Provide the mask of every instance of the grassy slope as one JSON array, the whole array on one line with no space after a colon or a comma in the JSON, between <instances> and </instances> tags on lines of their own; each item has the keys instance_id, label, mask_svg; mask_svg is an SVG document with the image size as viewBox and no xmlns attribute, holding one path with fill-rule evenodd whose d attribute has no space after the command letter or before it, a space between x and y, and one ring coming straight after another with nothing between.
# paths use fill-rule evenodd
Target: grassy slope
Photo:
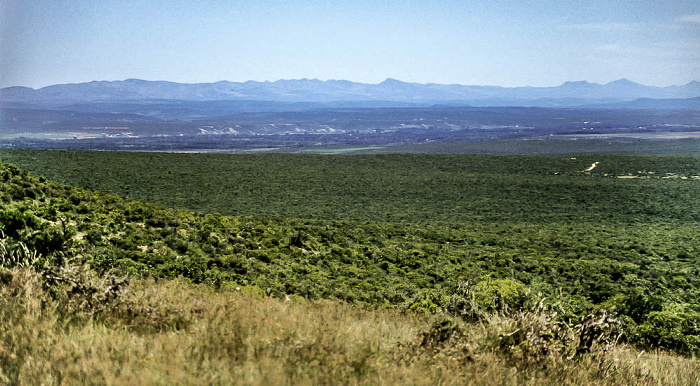
<instances>
[{"instance_id":1,"label":"grassy slope","mask_svg":"<svg viewBox=\"0 0 700 386\"><path fill-rule=\"evenodd\" d=\"M598 347L591 353L572 360L565 359L569 351L558 345L569 340L540 342L556 327L547 315L529 314L508 318L493 316L481 323L472 324L415 314L384 310L369 311L330 301L279 300L261 297L248 289L238 290L231 285L214 291L210 286L196 286L180 281L132 281L128 288L122 288L117 299L97 307L86 307L84 300L90 296L65 289L72 297L50 295L38 274L24 269L0 271L0 384L261 384L411 384L415 385L452 384L622 385L695 384L700 376L697 359L680 357L661 352L641 352L628 346ZM533 338L512 346L502 340L523 328ZM99 278L88 275L85 281L100 282Z\"/></svg>"}]
</instances>

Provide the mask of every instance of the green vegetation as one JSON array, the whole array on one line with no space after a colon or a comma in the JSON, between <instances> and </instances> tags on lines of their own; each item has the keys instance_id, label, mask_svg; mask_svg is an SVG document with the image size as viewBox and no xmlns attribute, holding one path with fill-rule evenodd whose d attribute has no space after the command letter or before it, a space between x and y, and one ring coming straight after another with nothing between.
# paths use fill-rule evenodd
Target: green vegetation
<instances>
[{"instance_id":1,"label":"green vegetation","mask_svg":"<svg viewBox=\"0 0 700 386\"><path fill-rule=\"evenodd\" d=\"M389 153L426 153L449 154L480 154L503 155L563 155L574 154L581 155L588 154L592 155L607 154L637 154L644 155L657 154L661 155L676 154L683 155L700 154L700 139L687 138L680 140L622 140L612 141L599 139L589 140L573 135L567 139L562 136L551 136L546 140L524 140L472 142L433 143L410 145L397 145L375 150L374 152Z\"/></svg>"},{"instance_id":2,"label":"green vegetation","mask_svg":"<svg viewBox=\"0 0 700 386\"><path fill-rule=\"evenodd\" d=\"M29 371L16 360L35 337L19 335L9 327L27 321L11 311L32 300L16 294L35 293L54 310L31 319L50 331L61 331L67 348L84 329L103 329L89 339L128 339L109 329L123 326L146 339L139 344L161 346L163 353L145 349L140 355L173 355L185 362L200 353L189 369L195 374L210 372L215 365L225 374L249 374L249 383L266 383L264 366L313 372L276 374L290 381L323 381L322 374L353 375L358 383L389 379L432 379L459 374L474 374L489 366L497 383L575 376L581 382L659 382L670 374L643 372L626 343L645 350L667 349L690 357L691 376L700 348L700 183L700 158L667 156L516 157L420 155L328 156L296 155L218 155L2 151L0 157L45 176L36 178L13 166L0 165L0 263L5 317L14 321L2 326L3 340L20 342L0 354L4 377L12 381ZM336 341L338 330L316 331L300 339L279 330L251 332L250 325L220 341L211 340L247 312L219 306L238 286L246 295L233 302L264 296L248 307L291 307L297 313L314 313L317 307L356 314L358 319L333 319L338 327L377 318L404 326L388 336L377 326L366 346ZM176 288L213 304L198 311L188 304L182 313L161 311L193 300L148 300L148 305L133 297L134 285L138 294L141 288ZM169 338L162 331L179 331L189 354L169 352L180 343L157 343ZM254 360L255 341L263 338L273 342ZM201 341L217 352L226 344L230 354L214 360ZM420 372L401 378L386 378L395 368ZM575 374L574 358L598 369ZM55 360L49 352L21 354L44 359L46 367ZM93 190L88 187L154 202L148 204ZM34 276L24 288L14 278ZM77 188L55 183L45 177L82 186ZM508 373L514 365L524 378ZM234 318L222 322L221 312ZM446 369L437 375L430 366ZM356 305L347 309L337 301Z\"/></svg>"},{"instance_id":3,"label":"green vegetation","mask_svg":"<svg viewBox=\"0 0 700 386\"><path fill-rule=\"evenodd\" d=\"M383 222L460 224L467 223L496 224L510 223L540 225L544 223L607 223L622 224L695 223L700 222L700 187L695 179L684 180L679 177L700 176L700 157L683 156L510 156L401 154L352 156L334 155L257 154L245 155L144 153L66 151L0 151L0 161L10 163L55 181L125 196L170 207L230 215L283 219L294 218ZM601 162L589 174L581 173L595 162ZM631 175L646 178L620 179L614 177ZM667 173L676 173L677 178L662 179Z\"/></svg>"}]
</instances>

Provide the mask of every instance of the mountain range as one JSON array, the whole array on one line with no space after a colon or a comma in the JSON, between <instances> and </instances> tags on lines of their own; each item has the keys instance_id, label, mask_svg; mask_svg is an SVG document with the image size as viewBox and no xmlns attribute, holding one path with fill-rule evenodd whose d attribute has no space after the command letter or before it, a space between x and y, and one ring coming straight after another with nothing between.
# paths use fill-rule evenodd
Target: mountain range
<instances>
[{"instance_id":1,"label":"mountain range","mask_svg":"<svg viewBox=\"0 0 700 386\"><path fill-rule=\"evenodd\" d=\"M52 85L38 89L23 87L9 87L0 89L0 102L58 103L141 100L234 101L258 101L335 103L343 101L351 104L359 102L393 102L412 105L447 104L457 103L478 106L524 106L567 107L629 102L641 99L666 99L686 100L692 98L691 106L697 106L700 93L700 82L693 81L681 86L658 87L645 85L622 79L603 84L592 83L584 81L567 82L556 87L512 87L409 83L390 78L378 84L361 83L344 80L331 80L323 81L315 79L234 82L222 81L211 83L183 83L129 79L121 81L97 81L82 83Z\"/></svg>"}]
</instances>

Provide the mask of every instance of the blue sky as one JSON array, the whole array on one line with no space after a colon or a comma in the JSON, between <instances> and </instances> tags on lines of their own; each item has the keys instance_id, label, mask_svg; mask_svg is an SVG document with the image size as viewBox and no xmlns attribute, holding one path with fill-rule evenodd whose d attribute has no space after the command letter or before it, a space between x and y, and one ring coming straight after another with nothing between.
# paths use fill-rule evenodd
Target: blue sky
<instances>
[{"instance_id":1,"label":"blue sky","mask_svg":"<svg viewBox=\"0 0 700 386\"><path fill-rule=\"evenodd\" d=\"M0 87L18 85L36 87L62 83L133 78L193 82L295 79L299 78L338 79L375 83L390 77L405 81L513 86L554 86L573 79L604 83L624 77L645 84L663 86L700 80L700 0L516 1L381 1L287 1L73 0L0 0Z\"/></svg>"}]
</instances>

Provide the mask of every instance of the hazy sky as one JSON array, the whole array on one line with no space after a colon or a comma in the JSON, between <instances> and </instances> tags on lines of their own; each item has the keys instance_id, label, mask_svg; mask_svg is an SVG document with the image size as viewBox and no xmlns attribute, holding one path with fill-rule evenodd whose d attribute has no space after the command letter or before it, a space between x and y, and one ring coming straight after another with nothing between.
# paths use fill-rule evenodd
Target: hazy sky
<instances>
[{"instance_id":1,"label":"hazy sky","mask_svg":"<svg viewBox=\"0 0 700 386\"><path fill-rule=\"evenodd\" d=\"M390 77L405 81L513 86L553 86L572 79L603 83L624 77L637 82L662 86L700 80L700 0L600 0L578 1L557 0L413 1L408 0L338 1L308 1L106 0L0 0L0 87L15 85L39 87L49 84L133 78L193 82L295 79L299 78L338 79L375 83Z\"/></svg>"}]
</instances>

